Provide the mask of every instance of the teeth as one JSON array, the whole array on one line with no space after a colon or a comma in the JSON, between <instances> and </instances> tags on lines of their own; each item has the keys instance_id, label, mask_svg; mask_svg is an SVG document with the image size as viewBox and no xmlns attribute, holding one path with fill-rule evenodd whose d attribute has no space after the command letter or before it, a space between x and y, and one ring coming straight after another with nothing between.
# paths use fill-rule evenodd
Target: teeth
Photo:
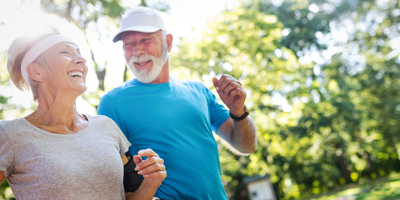
<instances>
[{"instance_id":1,"label":"teeth","mask_svg":"<svg viewBox=\"0 0 400 200\"><path fill-rule=\"evenodd\" d=\"M76 76L83 77L83 73L81 72L76 71L68 73L69 76L74 77Z\"/></svg>"},{"instance_id":2,"label":"teeth","mask_svg":"<svg viewBox=\"0 0 400 200\"><path fill-rule=\"evenodd\" d=\"M141 64L149 62L151 60L147 60L147 61L140 62L136 62L137 64Z\"/></svg>"}]
</instances>

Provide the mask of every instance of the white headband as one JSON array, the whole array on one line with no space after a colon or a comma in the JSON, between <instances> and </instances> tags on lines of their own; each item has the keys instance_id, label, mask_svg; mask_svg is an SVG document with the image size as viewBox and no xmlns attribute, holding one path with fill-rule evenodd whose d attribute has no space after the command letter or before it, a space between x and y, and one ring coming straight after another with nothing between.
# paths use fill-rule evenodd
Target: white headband
<instances>
[{"instance_id":1,"label":"white headband","mask_svg":"<svg viewBox=\"0 0 400 200\"><path fill-rule=\"evenodd\" d=\"M47 37L40 41L29 50L25 55L22 61L21 66L21 70L22 76L25 81L28 85L30 88L29 77L29 76L27 72L27 68L28 64L32 63L38 56L48 49L56 44L63 42L67 42L75 44L72 40L67 37L61 35L55 34Z\"/></svg>"}]
</instances>

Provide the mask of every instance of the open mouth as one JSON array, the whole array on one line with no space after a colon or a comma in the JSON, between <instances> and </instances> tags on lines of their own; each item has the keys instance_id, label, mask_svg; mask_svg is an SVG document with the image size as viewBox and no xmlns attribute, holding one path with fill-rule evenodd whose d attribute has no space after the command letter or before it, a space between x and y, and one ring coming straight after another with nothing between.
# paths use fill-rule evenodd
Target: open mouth
<instances>
[{"instance_id":1,"label":"open mouth","mask_svg":"<svg viewBox=\"0 0 400 200\"><path fill-rule=\"evenodd\" d=\"M149 61L142 62L138 63L140 62L136 62L134 63L140 66L144 66L152 60L147 60Z\"/></svg>"},{"instance_id":2,"label":"open mouth","mask_svg":"<svg viewBox=\"0 0 400 200\"><path fill-rule=\"evenodd\" d=\"M72 77L81 77L82 78L83 77L83 73L81 72L75 71L73 72L69 72L68 75Z\"/></svg>"}]
</instances>

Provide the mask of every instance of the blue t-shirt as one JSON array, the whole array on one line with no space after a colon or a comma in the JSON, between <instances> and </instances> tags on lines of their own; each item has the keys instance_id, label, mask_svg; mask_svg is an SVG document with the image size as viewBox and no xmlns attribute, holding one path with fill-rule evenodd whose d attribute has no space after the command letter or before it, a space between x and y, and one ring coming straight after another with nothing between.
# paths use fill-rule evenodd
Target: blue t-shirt
<instances>
[{"instance_id":1,"label":"blue t-shirt","mask_svg":"<svg viewBox=\"0 0 400 200\"><path fill-rule=\"evenodd\" d=\"M115 121L131 143L130 151L132 155L136 155L139 150L149 148L153 149L164 161L167 173L167 177L158 189L155 196L164 199L213 199L220 200L227 199L222 183L218 149L212 131L216 132L220 126L229 118L229 112L222 105L218 103L216 97L202 83L177 81L171 78L168 83L158 84L144 84L135 79L127 82L122 86L115 88L102 97L98 109L98 114L108 116Z\"/></svg>"}]
</instances>

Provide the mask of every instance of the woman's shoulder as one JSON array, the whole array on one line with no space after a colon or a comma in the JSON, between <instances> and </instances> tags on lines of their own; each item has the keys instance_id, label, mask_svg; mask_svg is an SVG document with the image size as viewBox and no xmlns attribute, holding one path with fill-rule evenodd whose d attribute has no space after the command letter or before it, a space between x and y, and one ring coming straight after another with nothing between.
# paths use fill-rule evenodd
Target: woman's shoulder
<instances>
[{"instance_id":1,"label":"woman's shoulder","mask_svg":"<svg viewBox=\"0 0 400 200\"><path fill-rule=\"evenodd\" d=\"M91 127L97 130L100 130L105 131L108 133L120 132L122 133L120 129L116 123L110 118L106 116L102 115L85 115L88 119L91 124ZM111 130L113 131L110 131Z\"/></svg>"},{"instance_id":2,"label":"woman's shoulder","mask_svg":"<svg viewBox=\"0 0 400 200\"><path fill-rule=\"evenodd\" d=\"M29 131L29 126L26 126L26 123L24 119L22 118L16 118L18 119L8 120L0 120L0 136L2 136L10 138L17 138L22 134Z\"/></svg>"},{"instance_id":3,"label":"woman's shoulder","mask_svg":"<svg viewBox=\"0 0 400 200\"><path fill-rule=\"evenodd\" d=\"M22 118L16 118L18 119L8 120L0 120L0 131L5 131L9 129L20 129L24 127L22 126L20 126L24 124L24 119Z\"/></svg>"}]
</instances>

